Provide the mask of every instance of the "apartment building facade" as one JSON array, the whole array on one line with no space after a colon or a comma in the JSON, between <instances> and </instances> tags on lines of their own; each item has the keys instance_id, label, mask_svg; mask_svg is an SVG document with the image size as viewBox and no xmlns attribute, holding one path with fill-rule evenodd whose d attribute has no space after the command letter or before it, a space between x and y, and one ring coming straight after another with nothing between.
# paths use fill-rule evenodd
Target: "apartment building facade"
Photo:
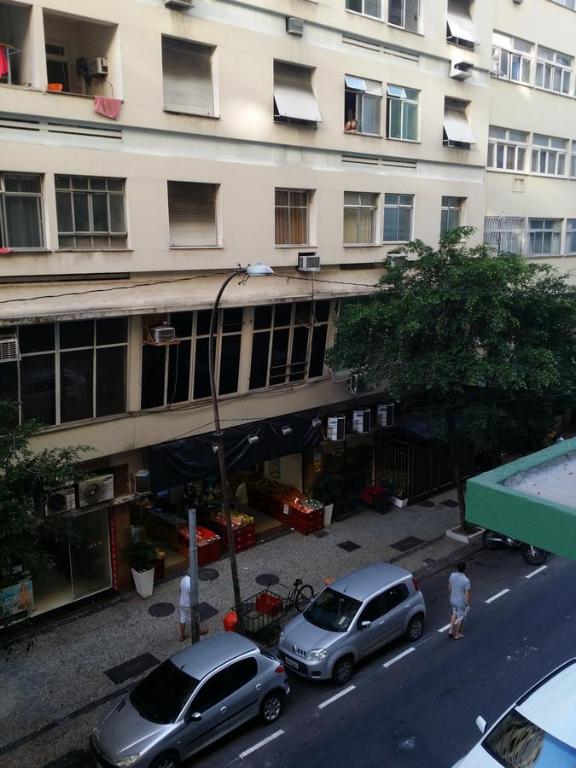
<instances>
[{"instance_id":1,"label":"apartment building facade","mask_svg":"<svg viewBox=\"0 0 576 768\"><path fill-rule=\"evenodd\" d=\"M412 237L434 243L441 232L462 223L477 227L476 241L481 241L485 215L494 218L556 219L561 215L552 201L571 186L567 159L563 176L493 168L495 128L511 131L534 125L534 134L558 137L554 110L512 106L527 93L560 111L567 130L575 84L539 90L534 83L507 82L494 71L493 36L516 34L550 50L567 51L573 14L551 1L386 0L84 0L81 6L71 0L0 0L0 331L5 340L0 365L0 398L18 401L22 419L37 418L46 426L36 446L90 445L88 467L101 477L113 476L111 498L93 505L76 490L64 512L74 533L58 584L35 585L39 612L104 589L126 587L130 576L120 552L127 541L134 474L150 468L155 489L170 493L194 471L182 456L203 454L214 427L208 375L208 338L211 305L225 277L238 266L263 262L275 270L272 277L233 281L223 294L216 338L216 382L231 453L240 451L260 472L303 489L331 458L322 451L323 417L376 406L378 394L356 391L324 364L342 302L371 294L389 254ZM374 472L373 438L358 434L345 445L370 482ZM557 41L538 19L538 12L558 20ZM175 328L175 343L161 343L156 328ZM553 147L535 143L533 151L552 159ZM556 84L557 59L543 77ZM568 195L561 210L564 223L570 218Z\"/></svg>"}]
</instances>

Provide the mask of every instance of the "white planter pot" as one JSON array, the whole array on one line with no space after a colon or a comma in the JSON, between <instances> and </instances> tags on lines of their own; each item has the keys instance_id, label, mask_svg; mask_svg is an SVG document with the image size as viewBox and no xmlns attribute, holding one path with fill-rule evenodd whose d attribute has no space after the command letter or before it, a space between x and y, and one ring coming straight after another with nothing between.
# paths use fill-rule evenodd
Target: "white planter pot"
<instances>
[{"instance_id":1,"label":"white planter pot","mask_svg":"<svg viewBox=\"0 0 576 768\"><path fill-rule=\"evenodd\" d=\"M402 498L391 496L387 499L391 504L399 508L403 508L407 506L408 504L408 499L406 498Z\"/></svg>"},{"instance_id":2,"label":"white planter pot","mask_svg":"<svg viewBox=\"0 0 576 768\"><path fill-rule=\"evenodd\" d=\"M324 527L327 527L331 525L332 518L334 505L333 503L324 506Z\"/></svg>"},{"instance_id":3,"label":"white planter pot","mask_svg":"<svg viewBox=\"0 0 576 768\"><path fill-rule=\"evenodd\" d=\"M136 590L143 598L151 596L153 594L154 580L154 568L144 571L137 571L131 568Z\"/></svg>"}]
</instances>

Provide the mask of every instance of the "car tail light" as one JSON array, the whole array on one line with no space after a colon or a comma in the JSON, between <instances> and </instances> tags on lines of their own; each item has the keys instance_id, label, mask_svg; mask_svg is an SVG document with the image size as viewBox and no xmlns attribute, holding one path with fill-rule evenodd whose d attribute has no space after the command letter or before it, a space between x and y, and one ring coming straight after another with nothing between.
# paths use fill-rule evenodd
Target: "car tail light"
<instances>
[{"instance_id":1,"label":"car tail light","mask_svg":"<svg viewBox=\"0 0 576 768\"><path fill-rule=\"evenodd\" d=\"M419 583L413 576L412 580L415 591L420 591L420 588Z\"/></svg>"},{"instance_id":2,"label":"car tail light","mask_svg":"<svg viewBox=\"0 0 576 768\"><path fill-rule=\"evenodd\" d=\"M281 674L285 673L285 667L281 664L279 664L275 669L275 673Z\"/></svg>"}]
</instances>

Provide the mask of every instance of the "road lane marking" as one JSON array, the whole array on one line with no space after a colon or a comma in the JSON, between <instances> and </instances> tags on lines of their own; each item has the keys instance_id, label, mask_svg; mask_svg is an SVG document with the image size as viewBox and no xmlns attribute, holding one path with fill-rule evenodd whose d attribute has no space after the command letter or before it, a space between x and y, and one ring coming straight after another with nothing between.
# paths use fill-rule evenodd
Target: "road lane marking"
<instances>
[{"instance_id":1,"label":"road lane marking","mask_svg":"<svg viewBox=\"0 0 576 768\"><path fill-rule=\"evenodd\" d=\"M398 661L416 650L414 647L411 647L383 664L384 669L389 667Z\"/></svg>"},{"instance_id":2,"label":"road lane marking","mask_svg":"<svg viewBox=\"0 0 576 768\"><path fill-rule=\"evenodd\" d=\"M279 730L274 733L268 737L262 740L248 749L239 754L239 758L243 759L252 753L273 740L274 740L285 733L284 730Z\"/></svg>"},{"instance_id":3,"label":"road lane marking","mask_svg":"<svg viewBox=\"0 0 576 768\"><path fill-rule=\"evenodd\" d=\"M349 693L357 687L354 685L350 685L337 694L318 705L318 709L322 709L345 695Z\"/></svg>"},{"instance_id":4,"label":"road lane marking","mask_svg":"<svg viewBox=\"0 0 576 768\"><path fill-rule=\"evenodd\" d=\"M527 579L529 579L541 572L547 569L549 567L546 565L542 565L542 566L533 571L532 571L524 577Z\"/></svg>"},{"instance_id":5,"label":"road lane marking","mask_svg":"<svg viewBox=\"0 0 576 768\"><path fill-rule=\"evenodd\" d=\"M449 623L437 630L440 633L442 633L448 630L451 626L451 624Z\"/></svg>"},{"instance_id":6,"label":"road lane marking","mask_svg":"<svg viewBox=\"0 0 576 768\"><path fill-rule=\"evenodd\" d=\"M486 604L489 604L493 602L509 592L511 590L507 588L503 590L494 595L485 601Z\"/></svg>"}]
</instances>

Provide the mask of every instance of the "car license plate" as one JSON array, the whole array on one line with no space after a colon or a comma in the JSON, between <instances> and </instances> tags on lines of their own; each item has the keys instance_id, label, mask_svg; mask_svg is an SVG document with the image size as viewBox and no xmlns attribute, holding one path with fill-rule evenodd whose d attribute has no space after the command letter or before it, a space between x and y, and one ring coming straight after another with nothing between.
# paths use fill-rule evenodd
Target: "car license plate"
<instances>
[{"instance_id":1,"label":"car license plate","mask_svg":"<svg viewBox=\"0 0 576 768\"><path fill-rule=\"evenodd\" d=\"M285 663L288 667L296 669L300 668L299 667L298 662L288 657L285 657Z\"/></svg>"}]
</instances>

